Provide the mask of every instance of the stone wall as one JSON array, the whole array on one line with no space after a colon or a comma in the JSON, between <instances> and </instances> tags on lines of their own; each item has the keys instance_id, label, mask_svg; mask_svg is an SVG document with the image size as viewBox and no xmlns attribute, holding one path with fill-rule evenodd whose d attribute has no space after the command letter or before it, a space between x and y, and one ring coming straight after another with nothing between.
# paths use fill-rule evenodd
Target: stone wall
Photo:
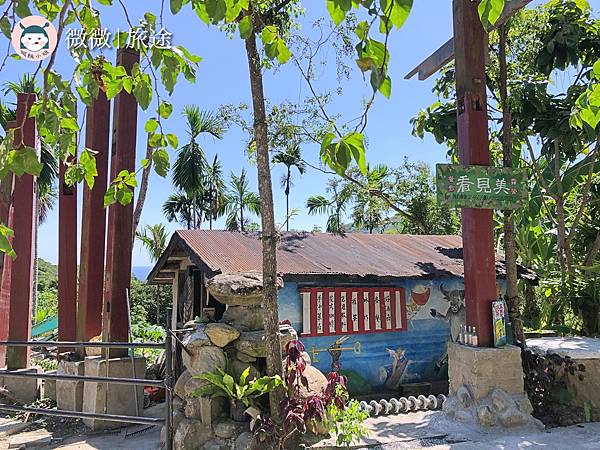
<instances>
[{"instance_id":1,"label":"stone wall","mask_svg":"<svg viewBox=\"0 0 600 450\"><path fill-rule=\"evenodd\" d=\"M209 382L196 377L222 369L231 374L237 381L244 370L250 368L249 380L263 375L266 367L266 351L264 331L262 323L262 276L254 274L223 274L209 280L208 287L210 294L228 306L223 318L219 322L209 323L188 323L185 327L193 329L183 337L182 361L186 369L178 379L175 386L175 395L182 401L181 406L175 411L174 426L174 448L183 450L202 449L209 450L227 449L246 450L249 446L252 438L248 422L236 422L229 418L230 408L228 399L216 397L212 398L195 396L194 392ZM282 348L291 340L298 339L295 331L290 325L280 325L280 337Z\"/></svg>"}]
</instances>

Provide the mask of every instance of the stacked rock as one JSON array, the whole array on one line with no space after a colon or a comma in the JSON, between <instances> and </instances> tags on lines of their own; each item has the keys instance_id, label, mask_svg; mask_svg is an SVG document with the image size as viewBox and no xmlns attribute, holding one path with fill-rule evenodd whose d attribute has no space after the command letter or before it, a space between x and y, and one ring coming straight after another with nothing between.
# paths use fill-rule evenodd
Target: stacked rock
<instances>
[{"instance_id":1,"label":"stacked rock","mask_svg":"<svg viewBox=\"0 0 600 450\"><path fill-rule=\"evenodd\" d=\"M250 441L248 424L235 422L227 418L229 405L225 398L217 397L197 397L192 394L209 382L196 377L204 374L213 373L220 369L227 371L237 380L246 368L250 368L248 380L264 375L266 367L266 345L262 320L262 276L254 274L225 274L216 276L207 283L210 294L228 307L222 319L218 322L205 324L191 323L186 324L186 328L194 328L181 340L185 349L182 353L182 360L186 369L176 382L175 393L183 402L183 408L175 413L173 427L175 449L207 449L234 448L238 450L245 450ZM298 338L295 330L290 325L280 325L280 337L282 348L290 341ZM278 286L282 287L282 281L278 279Z\"/></svg>"}]
</instances>

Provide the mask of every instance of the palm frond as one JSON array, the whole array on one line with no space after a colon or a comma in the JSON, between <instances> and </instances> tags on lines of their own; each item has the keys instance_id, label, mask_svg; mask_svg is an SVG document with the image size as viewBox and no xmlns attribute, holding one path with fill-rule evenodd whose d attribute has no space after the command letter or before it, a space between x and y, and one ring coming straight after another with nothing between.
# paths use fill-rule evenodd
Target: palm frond
<instances>
[{"instance_id":1,"label":"palm frond","mask_svg":"<svg viewBox=\"0 0 600 450\"><path fill-rule=\"evenodd\" d=\"M136 230L136 237L144 246L148 252L152 261L156 262L165 251L167 244L168 235L163 224L159 223L158 224L152 225L147 224L144 228L142 232Z\"/></svg>"},{"instance_id":2,"label":"palm frond","mask_svg":"<svg viewBox=\"0 0 600 450\"><path fill-rule=\"evenodd\" d=\"M7 126L8 122L16 120L16 110L7 106L0 100L0 125L5 132L7 131Z\"/></svg>"},{"instance_id":3,"label":"palm frond","mask_svg":"<svg viewBox=\"0 0 600 450\"><path fill-rule=\"evenodd\" d=\"M54 154L53 150L47 144L43 143L41 146L40 160L42 167L40 174L37 179L38 190L41 191L52 188L58 176L58 161Z\"/></svg>"},{"instance_id":4,"label":"palm frond","mask_svg":"<svg viewBox=\"0 0 600 450\"><path fill-rule=\"evenodd\" d=\"M24 93L32 93L40 95L41 91L38 87L34 76L28 73L24 73L18 81L9 81L3 84L4 92L3 90L4 95L11 93L15 94Z\"/></svg>"},{"instance_id":5,"label":"palm frond","mask_svg":"<svg viewBox=\"0 0 600 450\"><path fill-rule=\"evenodd\" d=\"M226 123L223 117L213 112L200 110L199 106L193 105L186 105L183 110L183 114L186 119L188 127L188 132L192 140L204 133L209 134L218 139L222 138L227 128Z\"/></svg>"},{"instance_id":6,"label":"palm frond","mask_svg":"<svg viewBox=\"0 0 600 450\"><path fill-rule=\"evenodd\" d=\"M315 196L310 196L307 200L306 206L309 214L325 214L331 206L331 202L327 200L324 196L319 195Z\"/></svg>"}]
</instances>

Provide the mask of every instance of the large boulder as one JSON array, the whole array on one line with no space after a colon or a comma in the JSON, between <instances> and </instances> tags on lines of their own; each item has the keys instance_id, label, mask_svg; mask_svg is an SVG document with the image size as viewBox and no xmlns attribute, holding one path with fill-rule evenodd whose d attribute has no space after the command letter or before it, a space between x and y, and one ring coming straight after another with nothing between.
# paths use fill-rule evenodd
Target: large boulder
<instances>
[{"instance_id":1,"label":"large boulder","mask_svg":"<svg viewBox=\"0 0 600 450\"><path fill-rule=\"evenodd\" d=\"M211 425L214 419L223 414L226 402L224 397L198 397L194 398L188 398L185 403L184 413L187 418L198 419L205 425Z\"/></svg>"},{"instance_id":2,"label":"large boulder","mask_svg":"<svg viewBox=\"0 0 600 450\"><path fill-rule=\"evenodd\" d=\"M236 381L238 381L243 372L248 368L250 368L249 373L247 379L249 381L260 377L260 373L254 364L248 363L235 359L229 361L229 368L232 375Z\"/></svg>"},{"instance_id":3,"label":"large boulder","mask_svg":"<svg viewBox=\"0 0 600 450\"><path fill-rule=\"evenodd\" d=\"M183 393L186 399L194 397L195 392L199 389L211 384L209 381L202 379L194 377L190 377L187 381L183 387Z\"/></svg>"},{"instance_id":4,"label":"large boulder","mask_svg":"<svg viewBox=\"0 0 600 450\"><path fill-rule=\"evenodd\" d=\"M264 329L263 320L264 312L261 306L229 306L222 316L221 322L228 324L241 331L256 331Z\"/></svg>"},{"instance_id":5,"label":"large boulder","mask_svg":"<svg viewBox=\"0 0 600 450\"><path fill-rule=\"evenodd\" d=\"M317 394L321 394L325 389L327 387L328 381L325 375L318 369L311 365L306 365L303 375L305 376L308 382L308 389L301 385L300 392L300 397L307 398L313 395Z\"/></svg>"},{"instance_id":6,"label":"large boulder","mask_svg":"<svg viewBox=\"0 0 600 450\"><path fill-rule=\"evenodd\" d=\"M175 395L181 399L185 399L185 392L184 388L187 382L191 379L191 375L188 370L185 370L180 376L175 384L174 389Z\"/></svg>"},{"instance_id":7,"label":"large boulder","mask_svg":"<svg viewBox=\"0 0 600 450\"><path fill-rule=\"evenodd\" d=\"M197 324L196 330L186 335L185 336L182 341L183 346L189 351L193 353L199 348L208 345L212 345L212 344L205 331L207 324Z\"/></svg>"},{"instance_id":8,"label":"large boulder","mask_svg":"<svg viewBox=\"0 0 600 450\"><path fill-rule=\"evenodd\" d=\"M187 368L191 375L200 375L215 372L219 368L225 370L226 366L226 358L225 354L221 348L211 345L205 345L194 348L190 354L184 351L182 353L182 359L185 366Z\"/></svg>"},{"instance_id":9,"label":"large boulder","mask_svg":"<svg viewBox=\"0 0 600 450\"><path fill-rule=\"evenodd\" d=\"M218 438L225 439L235 439L242 432L248 429L248 424L241 422L236 422L230 419L223 418L215 421L213 425L213 429L214 433Z\"/></svg>"},{"instance_id":10,"label":"large boulder","mask_svg":"<svg viewBox=\"0 0 600 450\"><path fill-rule=\"evenodd\" d=\"M221 348L226 346L235 340L240 336L240 331L233 327L224 323L210 323L206 325L205 332L208 337L213 344Z\"/></svg>"},{"instance_id":11,"label":"large boulder","mask_svg":"<svg viewBox=\"0 0 600 450\"><path fill-rule=\"evenodd\" d=\"M233 342L235 349L240 353L256 358L266 358L266 344L264 335L264 331L249 331L247 332L242 332L237 340ZM286 325L280 325L280 336L282 353L286 345L289 342L297 339L297 334L293 327Z\"/></svg>"},{"instance_id":12,"label":"large boulder","mask_svg":"<svg viewBox=\"0 0 600 450\"><path fill-rule=\"evenodd\" d=\"M242 352L236 352L235 355L236 358L241 361L245 363L252 363L257 361L257 358L246 354Z\"/></svg>"},{"instance_id":13,"label":"large boulder","mask_svg":"<svg viewBox=\"0 0 600 450\"><path fill-rule=\"evenodd\" d=\"M200 421L195 419L183 418L178 424L173 437L173 446L174 450L198 450L213 437L212 428L209 424L204 424Z\"/></svg>"},{"instance_id":14,"label":"large boulder","mask_svg":"<svg viewBox=\"0 0 600 450\"><path fill-rule=\"evenodd\" d=\"M242 332L237 340L233 344L236 350L256 358L262 358L266 357L266 344L263 331L254 331L250 332Z\"/></svg>"},{"instance_id":15,"label":"large boulder","mask_svg":"<svg viewBox=\"0 0 600 450\"><path fill-rule=\"evenodd\" d=\"M243 306L260 305L262 301L262 285L263 283L262 274L258 273L224 273L211 278L207 283L207 288L210 294L216 298L219 302L232 306ZM282 279L278 277L277 282L277 287L280 288L284 285Z\"/></svg>"}]
</instances>

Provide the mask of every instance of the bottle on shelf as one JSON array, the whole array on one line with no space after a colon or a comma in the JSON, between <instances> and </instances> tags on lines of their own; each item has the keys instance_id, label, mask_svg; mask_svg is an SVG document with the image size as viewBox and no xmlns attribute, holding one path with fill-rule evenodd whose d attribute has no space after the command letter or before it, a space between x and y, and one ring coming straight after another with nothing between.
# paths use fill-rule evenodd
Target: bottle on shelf
<instances>
[{"instance_id":1,"label":"bottle on shelf","mask_svg":"<svg viewBox=\"0 0 600 450\"><path fill-rule=\"evenodd\" d=\"M467 329L466 338L466 345L472 346L472 330L470 325Z\"/></svg>"},{"instance_id":2,"label":"bottle on shelf","mask_svg":"<svg viewBox=\"0 0 600 450\"><path fill-rule=\"evenodd\" d=\"M473 327L472 344L473 347L478 347L478 338L476 330L476 327Z\"/></svg>"}]
</instances>

